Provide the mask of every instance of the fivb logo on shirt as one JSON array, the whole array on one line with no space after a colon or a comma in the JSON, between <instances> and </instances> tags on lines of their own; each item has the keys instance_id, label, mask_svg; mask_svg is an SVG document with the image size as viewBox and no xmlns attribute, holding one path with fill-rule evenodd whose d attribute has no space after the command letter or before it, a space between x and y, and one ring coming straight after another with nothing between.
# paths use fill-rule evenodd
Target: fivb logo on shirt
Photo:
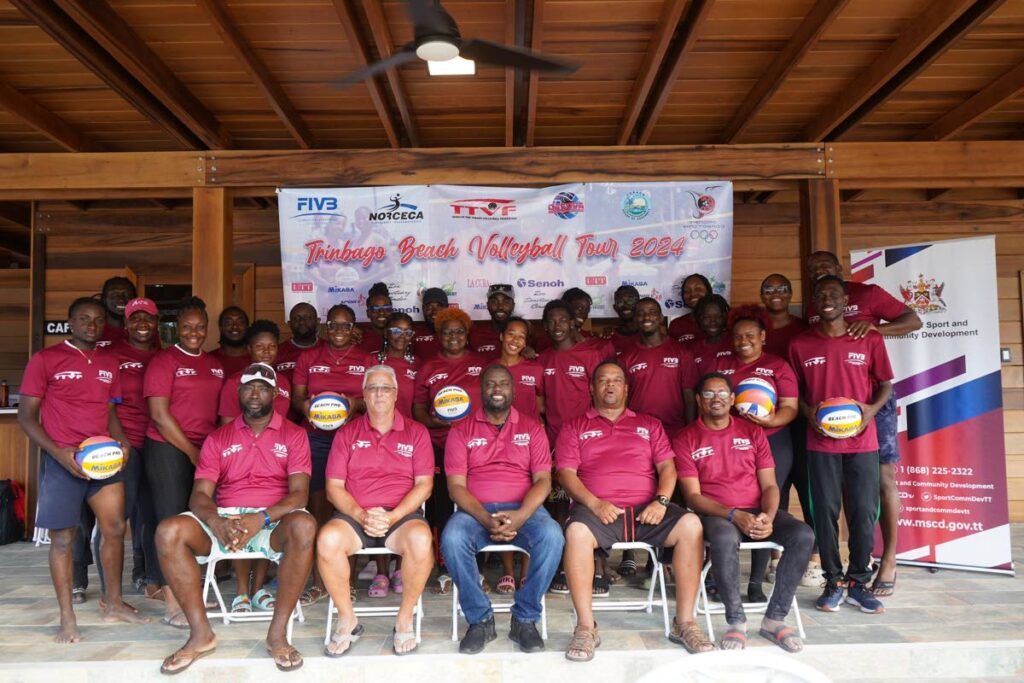
<instances>
[{"instance_id":1,"label":"fivb logo on shirt","mask_svg":"<svg viewBox=\"0 0 1024 683\"><path fill-rule=\"evenodd\" d=\"M405 372L408 379L415 381L417 376L417 371L413 369L409 369L407 368Z\"/></svg>"},{"instance_id":2,"label":"fivb logo on shirt","mask_svg":"<svg viewBox=\"0 0 1024 683\"><path fill-rule=\"evenodd\" d=\"M650 432L648 428L642 427L636 427L636 434L641 438L647 441L650 441Z\"/></svg>"},{"instance_id":3,"label":"fivb logo on shirt","mask_svg":"<svg viewBox=\"0 0 1024 683\"><path fill-rule=\"evenodd\" d=\"M488 440L485 438L474 438L467 441L466 446L468 448L482 447L488 445Z\"/></svg>"},{"instance_id":4,"label":"fivb logo on shirt","mask_svg":"<svg viewBox=\"0 0 1024 683\"><path fill-rule=\"evenodd\" d=\"M431 386L442 380L448 379L448 373L439 373L434 375L433 375L427 379L426 384Z\"/></svg>"},{"instance_id":5,"label":"fivb logo on shirt","mask_svg":"<svg viewBox=\"0 0 1024 683\"><path fill-rule=\"evenodd\" d=\"M352 450L368 448L371 446L371 442L366 440L357 440L353 442L351 448Z\"/></svg>"},{"instance_id":6,"label":"fivb logo on shirt","mask_svg":"<svg viewBox=\"0 0 1024 683\"><path fill-rule=\"evenodd\" d=\"M211 374L216 377L223 379L224 377L224 372L222 368L211 368Z\"/></svg>"},{"instance_id":7,"label":"fivb logo on shirt","mask_svg":"<svg viewBox=\"0 0 1024 683\"><path fill-rule=\"evenodd\" d=\"M361 365L349 365L347 370L347 374L356 375L361 375L365 374L365 366Z\"/></svg>"},{"instance_id":8,"label":"fivb logo on shirt","mask_svg":"<svg viewBox=\"0 0 1024 683\"><path fill-rule=\"evenodd\" d=\"M53 377L56 380L78 380L83 378L83 374L78 371L63 371L54 374Z\"/></svg>"},{"instance_id":9,"label":"fivb logo on shirt","mask_svg":"<svg viewBox=\"0 0 1024 683\"><path fill-rule=\"evenodd\" d=\"M629 371L630 374L634 374L648 368L648 364L646 362L642 362L630 366Z\"/></svg>"},{"instance_id":10,"label":"fivb logo on shirt","mask_svg":"<svg viewBox=\"0 0 1024 683\"><path fill-rule=\"evenodd\" d=\"M113 380L113 373L109 371L103 370L97 370L97 379L101 382L109 384L112 384Z\"/></svg>"},{"instance_id":11,"label":"fivb logo on shirt","mask_svg":"<svg viewBox=\"0 0 1024 683\"><path fill-rule=\"evenodd\" d=\"M482 367L478 366L471 366L467 368L467 374L471 376L475 377L480 375L482 371Z\"/></svg>"},{"instance_id":12,"label":"fivb logo on shirt","mask_svg":"<svg viewBox=\"0 0 1024 683\"><path fill-rule=\"evenodd\" d=\"M175 377L193 377L198 376L197 371L193 368L184 367L180 367L176 370Z\"/></svg>"},{"instance_id":13,"label":"fivb logo on shirt","mask_svg":"<svg viewBox=\"0 0 1024 683\"><path fill-rule=\"evenodd\" d=\"M397 443L396 448L397 454L403 457L409 458L413 457L414 448L412 444Z\"/></svg>"},{"instance_id":14,"label":"fivb logo on shirt","mask_svg":"<svg viewBox=\"0 0 1024 683\"><path fill-rule=\"evenodd\" d=\"M232 455L239 453L243 450L243 446L240 444L232 444L227 448L222 451L222 457L226 458Z\"/></svg>"},{"instance_id":15,"label":"fivb logo on shirt","mask_svg":"<svg viewBox=\"0 0 1024 683\"><path fill-rule=\"evenodd\" d=\"M762 367L758 367L754 369L754 375L760 375L770 377L774 377L775 373L773 369L769 368Z\"/></svg>"},{"instance_id":16,"label":"fivb logo on shirt","mask_svg":"<svg viewBox=\"0 0 1024 683\"><path fill-rule=\"evenodd\" d=\"M752 449L752 444L750 440L745 438L734 437L732 441L733 448L734 450L747 451Z\"/></svg>"},{"instance_id":17,"label":"fivb logo on shirt","mask_svg":"<svg viewBox=\"0 0 1024 683\"><path fill-rule=\"evenodd\" d=\"M590 430L583 432L579 435L579 440L583 441L594 438L603 437L603 430Z\"/></svg>"},{"instance_id":18,"label":"fivb logo on shirt","mask_svg":"<svg viewBox=\"0 0 1024 683\"><path fill-rule=\"evenodd\" d=\"M532 375L520 375L519 382L525 386L536 387L536 378Z\"/></svg>"},{"instance_id":19,"label":"fivb logo on shirt","mask_svg":"<svg viewBox=\"0 0 1024 683\"><path fill-rule=\"evenodd\" d=\"M568 365L566 372L569 376L576 378L586 378L587 373L585 366L579 365Z\"/></svg>"},{"instance_id":20,"label":"fivb logo on shirt","mask_svg":"<svg viewBox=\"0 0 1024 683\"><path fill-rule=\"evenodd\" d=\"M705 446L697 449L691 452L691 458L695 461L714 456L714 448L711 446Z\"/></svg>"},{"instance_id":21,"label":"fivb logo on shirt","mask_svg":"<svg viewBox=\"0 0 1024 683\"><path fill-rule=\"evenodd\" d=\"M662 362L662 367L672 369L678 368L680 362L678 357L663 357Z\"/></svg>"},{"instance_id":22,"label":"fivb logo on shirt","mask_svg":"<svg viewBox=\"0 0 1024 683\"><path fill-rule=\"evenodd\" d=\"M310 367L308 372L311 374L330 374L330 367L325 365L314 365Z\"/></svg>"},{"instance_id":23,"label":"fivb logo on shirt","mask_svg":"<svg viewBox=\"0 0 1024 683\"><path fill-rule=\"evenodd\" d=\"M803 367L821 366L825 365L827 361L826 358L827 357L820 356L814 357L808 359L803 362Z\"/></svg>"},{"instance_id":24,"label":"fivb logo on shirt","mask_svg":"<svg viewBox=\"0 0 1024 683\"><path fill-rule=\"evenodd\" d=\"M845 362L848 364L856 366L867 366L867 355L863 353L848 352L847 358Z\"/></svg>"},{"instance_id":25,"label":"fivb logo on shirt","mask_svg":"<svg viewBox=\"0 0 1024 683\"><path fill-rule=\"evenodd\" d=\"M514 446L528 447L531 441L529 433L518 433L513 435L512 441Z\"/></svg>"},{"instance_id":26,"label":"fivb logo on shirt","mask_svg":"<svg viewBox=\"0 0 1024 683\"><path fill-rule=\"evenodd\" d=\"M274 456L278 458L287 458L289 453L286 445L281 443L274 443L272 450Z\"/></svg>"}]
</instances>

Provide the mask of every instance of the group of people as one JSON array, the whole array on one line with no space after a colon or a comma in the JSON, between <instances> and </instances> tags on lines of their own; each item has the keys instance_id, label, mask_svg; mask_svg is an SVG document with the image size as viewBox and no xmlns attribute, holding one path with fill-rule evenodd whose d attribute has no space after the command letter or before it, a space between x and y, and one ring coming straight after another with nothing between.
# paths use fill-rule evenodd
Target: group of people
<instances>
[{"instance_id":1,"label":"group of people","mask_svg":"<svg viewBox=\"0 0 1024 683\"><path fill-rule=\"evenodd\" d=\"M760 306L731 307L699 273L680 285L689 313L666 324L660 302L624 285L614 293L615 324L600 335L589 329L590 295L575 287L544 307L541 330L516 315L514 287L493 283L486 294L490 320L474 323L436 287L422 291L423 322L395 310L383 283L368 291L365 326L347 304L333 305L323 316L309 303L298 304L289 312L290 339L282 342L278 326L231 306L219 315L220 347L207 353L208 314L198 298L185 302L177 316L177 344L160 349L157 307L123 278L109 279L99 297L78 299L69 308L71 338L34 355L25 371L18 420L43 453L37 525L51 530L50 567L62 617L57 642L80 640L72 605L84 599L90 533L97 524L103 615L109 621L146 622L120 595L126 518L132 523L135 586L165 602L164 624L190 631L186 644L163 662L163 673L178 673L217 647L206 612L197 557L243 549L267 560L234 562L239 587L231 611L272 611L266 646L279 670L300 668L303 656L285 638L296 602L309 606L329 594L339 614L324 654L334 658L349 652L364 631L353 608L354 554L365 548L386 548L398 557L394 571L381 556L368 595L402 594L392 641L396 655L415 650L414 607L435 570L442 592L455 584L468 625L459 651L478 654L497 633L478 554L488 544L514 544L528 553L517 571L512 553L503 554L498 592L515 594L508 635L525 653L545 649L537 627L545 591L569 593L578 620L565 654L572 661L590 661L601 641L591 605L608 592L609 578L637 574L637 558L627 551L615 573L606 564L615 543L642 542L658 548L675 581L675 612L669 638L694 653L716 649L693 618L705 555L713 563L709 591L724 604L727 624L720 647L742 649L747 639L738 550L742 540L770 540L785 548L779 557L758 550L753 556L746 597L768 603L758 633L789 652L804 646L785 620L798 584L822 588L816 607L831 613L847 602L870 614L885 611L879 598L895 589L895 407L883 334L903 334L921 326L916 314L878 287L845 281L836 255L818 251L808 259L805 317L791 315L792 283L777 273L763 279ZM126 464L114 478L90 480L76 459L77 444L101 433L121 442ZM834 396L856 401L864 417L857 435L840 441L823 433L814 416L819 403ZM750 376L771 382L779 398L768 417L736 412L734 386ZM336 431L321 429L308 418L310 401L325 392L341 393L349 402L350 418ZM472 400L469 414L454 422L433 410L435 396L454 385ZM838 518L843 504L849 527L849 563L844 570L839 551ZM870 557L879 505L885 549L875 575ZM805 522L787 513L790 488L797 488ZM765 580L775 583L769 599L761 589Z\"/></svg>"}]
</instances>

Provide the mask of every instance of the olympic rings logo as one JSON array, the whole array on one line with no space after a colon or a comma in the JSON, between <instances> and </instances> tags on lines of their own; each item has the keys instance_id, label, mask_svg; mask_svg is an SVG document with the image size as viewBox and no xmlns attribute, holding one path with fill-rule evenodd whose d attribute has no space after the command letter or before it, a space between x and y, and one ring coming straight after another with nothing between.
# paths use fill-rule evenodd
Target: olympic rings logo
<instances>
[{"instance_id":1,"label":"olympic rings logo","mask_svg":"<svg viewBox=\"0 0 1024 683\"><path fill-rule=\"evenodd\" d=\"M690 234L690 239L695 240L701 240L708 244L716 240L719 236L718 231L714 229L710 230L701 230L693 229Z\"/></svg>"}]
</instances>

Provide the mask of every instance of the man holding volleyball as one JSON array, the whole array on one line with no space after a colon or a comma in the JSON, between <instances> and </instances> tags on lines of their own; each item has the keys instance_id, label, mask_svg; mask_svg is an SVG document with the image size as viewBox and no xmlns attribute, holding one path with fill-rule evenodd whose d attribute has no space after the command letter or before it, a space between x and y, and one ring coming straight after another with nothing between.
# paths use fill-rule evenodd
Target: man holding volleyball
<instances>
[{"instance_id":1,"label":"man holding volleyball","mask_svg":"<svg viewBox=\"0 0 1024 683\"><path fill-rule=\"evenodd\" d=\"M125 516L123 479L120 471L101 480L88 474L77 457L81 442L108 434L119 443L125 458L131 449L114 410L121 394L118 359L107 350L96 346L104 327L105 309L97 299L81 298L72 302L68 314L71 338L34 354L26 368L20 390L19 423L26 434L42 451L37 527L50 529L49 567L60 610L60 628L54 640L58 643L74 643L82 639L72 605L72 549L83 503L87 503L95 515L103 538L100 554L106 580L104 596L99 605L104 621L149 622L121 599L121 584L124 550Z\"/></svg>"},{"instance_id":2,"label":"man holding volleyball","mask_svg":"<svg viewBox=\"0 0 1024 683\"><path fill-rule=\"evenodd\" d=\"M837 276L827 275L815 281L812 297L821 321L791 341L789 355L801 387L800 409L807 420L807 454L814 525L827 584L816 605L820 611L837 612L844 599L867 613L881 613L885 608L866 586L872 575L870 564L879 496L878 438L874 418L891 395L893 374L881 335L874 331L859 337L850 334L844 311L848 301L845 282ZM841 504L844 508L849 529L849 565L844 575L839 549L838 519ZM825 414L830 412L835 415L830 421Z\"/></svg>"}]
</instances>

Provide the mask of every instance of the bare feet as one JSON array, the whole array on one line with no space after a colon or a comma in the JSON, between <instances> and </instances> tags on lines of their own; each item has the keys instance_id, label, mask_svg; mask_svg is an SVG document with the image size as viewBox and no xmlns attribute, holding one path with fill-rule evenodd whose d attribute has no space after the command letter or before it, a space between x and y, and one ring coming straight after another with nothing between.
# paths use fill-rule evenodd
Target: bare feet
<instances>
[{"instance_id":1,"label":"bare feet","mask_svg":"<svg viewBox=\"0 0 1024 683\"><path fill-rule=\"evenodd\" d=\"M68 644L80 642L81 636L77 623L75 615L73 611L61 614L61 622L59 632L54 638L54 642L61 644Z\"/></svg>"},{"instance_id":2,"label":"bare feet","mask_svg":"<svg viewBox=\"0 0 1024 683\"><path fill-rule=\"evenodd\" d=\"M99 600L99 608L104 622L109 623L120 622L138 624L145 624L151 621L148 617L141 616L136 608L122 601L116 605L108 605L104 599Z\"/></svg>"}]
</instances>

